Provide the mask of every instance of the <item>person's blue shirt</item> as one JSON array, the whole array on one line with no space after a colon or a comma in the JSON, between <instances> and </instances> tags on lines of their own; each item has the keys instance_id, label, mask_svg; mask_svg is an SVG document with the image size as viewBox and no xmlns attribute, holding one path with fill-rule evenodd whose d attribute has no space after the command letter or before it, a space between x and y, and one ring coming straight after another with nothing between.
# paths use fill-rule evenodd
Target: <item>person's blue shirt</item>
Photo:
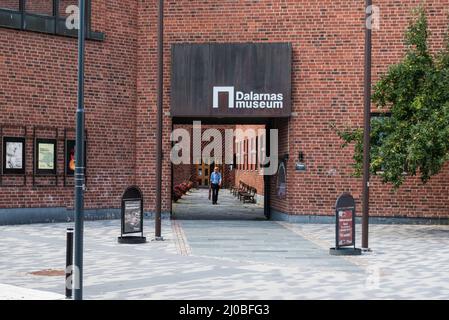
<instances>
[{"instance_id":1,"label":"person's blue shirt","mask_svg":"<svg viewBox=\"0 0 449 320\"><path fill-rule=\"evenodd\" d=\"M210 180L212 184L219 184L221 181L221 174L219 173L213 172L211 175Z\"/></svg>"}]
</instances>

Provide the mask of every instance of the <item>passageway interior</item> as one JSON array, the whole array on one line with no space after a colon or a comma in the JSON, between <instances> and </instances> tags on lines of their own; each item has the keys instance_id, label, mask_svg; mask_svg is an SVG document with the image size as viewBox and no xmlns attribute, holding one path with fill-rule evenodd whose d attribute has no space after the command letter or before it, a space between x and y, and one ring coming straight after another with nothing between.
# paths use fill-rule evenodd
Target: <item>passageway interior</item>
<instances>
[{"instance_id":1,"label":"passageway interior","mask_svg":"<svg viewBox=\"0 0 449 320\"><path fill-rule=\"evenodd\" d=\"M172 210L172 218L176 219L199 220L266 220L263 205L250 203L244 203L232 194L229 189L222 189L219 191L218 204L214 206L208 198L209 193L208 189L202 188L197 189L192 189L178 201L173 203Z\"/></svg>"},{"instance_id":2,"label":"passageway interior","mask_svg":"<svg viewBox=\"0 0 449 320\"><path fill-rule=\"evenodd\" d=\"M187 153L190 163L183 162L172 165L172 218L177 219L202 220L266 220L266 208L264 208L265 180L262 174L262 162L259 150L265 146L265 124L240 124L232 123L203 123L194 127L192 123L184 123L174 124L173 129L189 134L174 142L179 144L184 138L186 141L182 148L178 149L178 155L186 153L186 146L190 147L191 152ZM218 204L212 205L211 178L216 166L221 177L222 187L219 191ZM200 140L196 140L200 132Z\"/></svg>"}]
</instances>

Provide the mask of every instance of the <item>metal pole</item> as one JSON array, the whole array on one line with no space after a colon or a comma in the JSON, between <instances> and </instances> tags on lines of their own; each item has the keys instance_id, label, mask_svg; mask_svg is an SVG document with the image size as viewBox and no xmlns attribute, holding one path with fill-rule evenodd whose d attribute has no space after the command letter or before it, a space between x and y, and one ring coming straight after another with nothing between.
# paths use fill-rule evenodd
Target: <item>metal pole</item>
<instances>
[{"instance_id":1,"label":"metal pole","mask_svg":"<svg viewBox=\"0 0 449 320\"><path fill-rule=\"evenodd\" d=\"M76 140L75 163L75 250L75 264L74 268L75 276L75 283L74 296L75 300L82 300L83 296L83 247L84 201L85 176L84 157L84 69L84 56L85 34L85 0L79 0L79 21L78 44L78 103L76 115Z\"/></svg>"},{"instance_id":2,"label":"metal pole","mask_svg":"<svg viewBox=\"0 0 449 320\"><path fill-rule=\"evenodd\" d=\"M66 276L65 274L66 283L65 281L66 287L65 294L66 298L72 298L72 284L69 288L68 285L69 285L68 280L72 277L73 273L73 228L67 228L66 239L66 270L65 268Z\"/></svg>"},{"instance_id":3,"label":"metal pole","mask_svg":"<svg viewBox=\"0 0 449 320\"><path fill-rule=\"evenodd\" d=\"M159 0L158 21L158 65L157 88L157 117L156 152L156 201L155 224L155 240L162 240L161 233L161 208L162 196L161 192L162 184L162 135L163 118L162 120L163 112L163 17L164 13L163 4L164 0Z\"/></svg>"},{"instance_id":4,"label":"metal pole","mask_svg":"<svg viewBox=\"0 0 449 320\"><path fill-rule=\"evenodd\" d=\"M371 68L372 46L372 32L371 27L367 25L370 14L368 9L372 4L372 0L366 0L365 13L366 13L365 26L365 54L364 77L364 133L363 142L364 146L363 159L363 197L362 235L362 250L367 251L369 250L368 240L369 226L369 192L370 170L370 137L371 91Z\"/></svg>"},{"instance_id":5,"label":"metal pole","mask_svg":"<svg viewBox=\"0 0 449 320\"><path fill-rule=\"evenodd\" d=\"M270 199L271 187L270 189L271 183L271 176L264 173L264 215L268 221L271 217L271 212L270 205L271 207ZM265 154L269 154L271 157L271 141L270 136L271 130L273 126L273 122L270 120L266 123L265 127L266 131L265 132L265 151L264 149Z\"/></svg>"}]
</instances>

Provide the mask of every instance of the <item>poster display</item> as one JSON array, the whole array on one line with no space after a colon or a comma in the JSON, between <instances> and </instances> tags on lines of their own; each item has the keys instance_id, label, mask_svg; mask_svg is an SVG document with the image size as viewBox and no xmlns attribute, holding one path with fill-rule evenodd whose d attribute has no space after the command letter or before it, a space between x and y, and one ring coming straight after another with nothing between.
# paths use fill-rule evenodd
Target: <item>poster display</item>
<instances>
[{"instance_id":1,"label":"poster display","mask_svg":"<svg viewBox=\"0 0 449 320\"><path fill-rule=\"evenodd\" d=\"M17 137L3 137L3 161L3 174L25 174L25 138Z\"/></svg>"},{"instance_id":2,"label":"poster display","mask_svg":"<svg viewBox=\"0 0 449 320\"><path fill-rule=\"evenodd\" d=\"M338 245L341 246L351 246L354 244L353 229L353 210L339 210L338 213L338 236L339 234L338 241Z\"/></svg>"},{"instance_id":3,"label":"poster display","mask_svg":"<svg viewBox=\"0 0 449 320\"><path fill-rule=\"evenodd\" d=\"M122 196L121 215L121 236L117 238L119 243L128 244L132 244L145 243L147 238L143 236L143 220L144 216L143 209L143 198L142 193L139 187L135 186L129 186L125 191ZM132 235L127 234L140 233L140 236Z\"/></svg>"},{"instance_id":4,"label":"poster display","mask_svg":"<svg viewBox=\"0 0 449 320\"><path fill-rule=\"evenodd\" d=\"M36 174L56 174L56 150L57 152L56 144L56 140L52 139L36 139L36 151L35 155L36 167Z\"/></svg>"},{"instance_id":5,"label":"poster display","mask_svg":"<svg viewBox=\"0 0 449 320\"><path fill-rule=\"evenodd\" d=\"M65 150L66 156L65 155L66 162L65 167L66 165L66 174L69 175L74 175L75 169L75 140L66 140L66 146Z\"/></svg>"},{"instance_id":6,"label":"poster display","mask_svg":"<svg viewBox=\"0 0 449 320\"><path fill-rule=\"evenodd\" d=\"M124 201L124 218L123 216L124 221L123 225L124 229L123 232L124 234L142 232L142 218L141 214L142 214L141 200L134 200L130 201Z\"/></svg>"},{"instance_id":7,"label":"poster display","mask_svg":"<svg viewBox=\"0 0 449 320\"><path fill-rule=\"evenodd\" d=\"M277 182L277 195L279 199L285 199L286 197L286 170L284 162L281 162L279 165L278 171Z\"/></svg>"},{"instance_id":8,"label":"poster display","mask_svg":"<svg viewBox=\"0 0 449 320\"><path fill-rule=\"evenodd\" d=\"M355 201L352 195L348 193L343 193L337 200L335 207L336 221L336 249L343 247L355 246L355 214L356 210L355 205Z\"/></svg>"},{"instance_id":9,"label":"poster display","mask_svg":"<svg viewBox=\"0 0 449 320\"><path fill-rule=\"evenodd\" d=\"M66 140L65 143L65 171L67 176L73 176L75 172L75 161L76 141L74 140ZM85 141L84 150L84 166L87 167L87 141Z\"/></svg>"}]
</instances>

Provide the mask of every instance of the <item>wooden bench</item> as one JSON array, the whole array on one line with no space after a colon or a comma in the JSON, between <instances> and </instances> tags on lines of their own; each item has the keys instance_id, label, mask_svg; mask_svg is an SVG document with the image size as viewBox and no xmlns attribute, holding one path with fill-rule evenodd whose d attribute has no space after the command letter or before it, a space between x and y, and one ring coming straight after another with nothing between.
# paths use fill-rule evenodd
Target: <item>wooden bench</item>
<instances>
[{"instance_id":1,"label":"wooden bench","mask_svg":"<svg viewBox=\"0 0 449 320\"><path fill-rule=\"evenodd\" d=\"M255 188L251 187L250 187L248 192L242 195L243 200L244 204L246 202L256 203L256 198L257 190Z\"/></svg>"},{"instance_id":2,"label":"wooden bench","mask_svg":"<svg viewBox=\"0 0 449 320\"><path fill-rule=\"evenodd\" d=\"M233 185L229 188L231 194L235 195L234 196L236 195L236 191L237 191L240 185L241 181L239 182L239 186Z\"/></svg>"},{"instance_id":3,"label":"wooden bench","mask_svg":"<svg viewBox=\"0 0 449 320\"><path fill-rule=\"evenodd\" d=\"M238 187L237 185L232 186L231 188L231 192L234 196L238 196L238 191L241 189L242 185L242 181L239 181Z\"/></svg>"},{"instance_id":4,"label":"wooden bench","mask_svg":"<svg viewBox=\"0 0 449 320\"><path fill-rule=\"evenodd\" d=\"M245 183L242 182L242 187L238 192L238 196L239 200L242 200L243 196L248 194L250 190L251 187Z\"/></svg>"}]
</instances>

